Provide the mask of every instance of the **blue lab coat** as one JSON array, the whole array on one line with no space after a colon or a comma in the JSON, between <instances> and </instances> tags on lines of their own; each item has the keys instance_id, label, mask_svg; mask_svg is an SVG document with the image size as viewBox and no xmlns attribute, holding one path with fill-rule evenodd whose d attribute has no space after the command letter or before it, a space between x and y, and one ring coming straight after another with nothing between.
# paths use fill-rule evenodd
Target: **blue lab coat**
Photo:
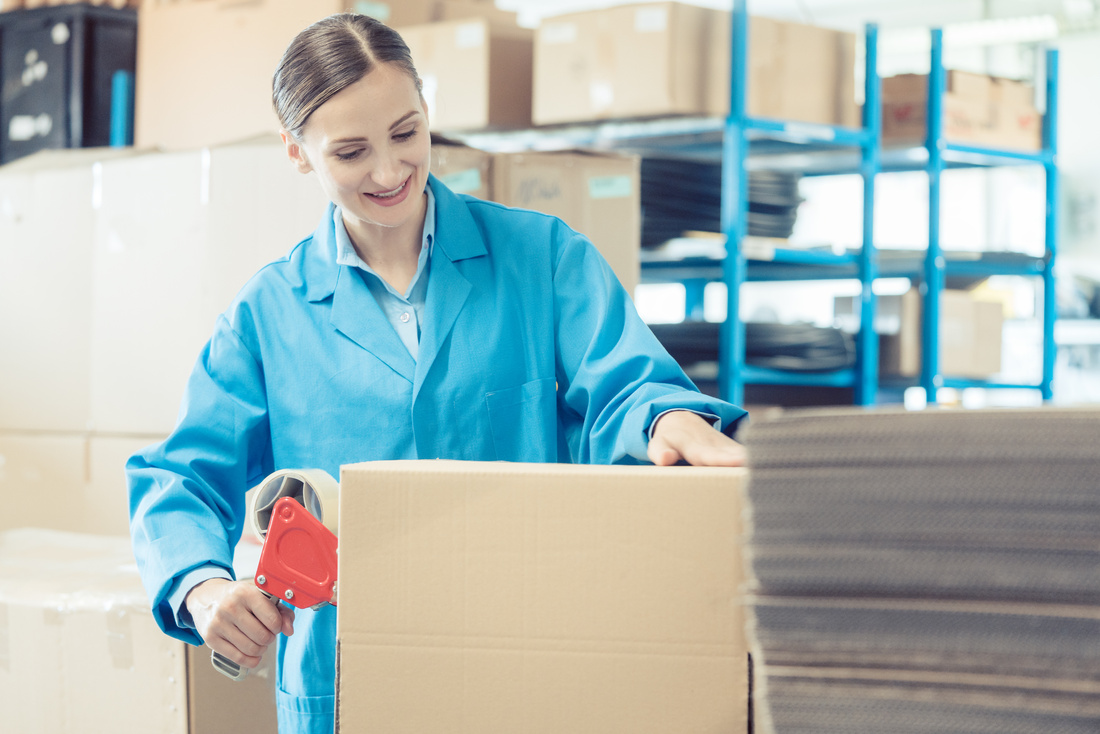
<instances>
[{"instance_id":1,"label":"blue lab coat","mask_svg":"<svg viewBox=\"0 0 1100 734\"><path fill-rule=\"evenodd\" d=\"M745 411L699 393L637 315L629 297L591 243L557 218L457 195L430 176L436 207L436 226L418 361L412 358L366 287L361 270L337 265L332 206L313 234L252 278L218 322L189 379L176 428L166 441L136 455L127 463L135 554L159 625L170 635L199 644L196 631L180 626L166 598L175 578L209 562L228 569L245 520L244 492L276 469L314 467L338 477L340 465L368 460L434 458L536 462L645 463L648 428L654 417L668 408L686 408L715 415L729 434ZM335 608L327 606L318 611L297 610L294 636L278 638L278 697L280 732L331 733L334 713Z\"/></svg>"}]
</instances>

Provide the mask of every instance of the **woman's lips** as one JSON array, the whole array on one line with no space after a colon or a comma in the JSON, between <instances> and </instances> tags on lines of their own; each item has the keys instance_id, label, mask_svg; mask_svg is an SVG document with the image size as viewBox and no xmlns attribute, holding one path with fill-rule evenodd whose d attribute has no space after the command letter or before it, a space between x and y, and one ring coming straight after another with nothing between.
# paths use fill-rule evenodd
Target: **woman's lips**
<instances>
[{"instance_id":1,"label":"woman's lips","mask_svg":"<svg viewBox=\"0 0 1100 734\"><path fill-rule=\"evenodd\" d=\"M405 180L400 186L392 190L375 194L367 193L363 195L368 198L377 205L388 207L397 205L407 198L409 189L410 177Z\"/></svg>"}]
</instances>

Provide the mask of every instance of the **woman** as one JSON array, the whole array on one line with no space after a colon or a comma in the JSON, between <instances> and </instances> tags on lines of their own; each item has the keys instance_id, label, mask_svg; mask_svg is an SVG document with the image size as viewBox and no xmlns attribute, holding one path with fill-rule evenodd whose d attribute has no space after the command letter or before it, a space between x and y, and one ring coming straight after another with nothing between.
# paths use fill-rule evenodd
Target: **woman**
<instances>
[{"instance_id":1,"label":"woman","mask_svg":"<svg viewBox=\"0 0 1100 734\"><path fill-rule=\"evenodd\" d=\"M555 218L456 195L429 174L428 114L410 53L398 34L369 17L343 13L306 28L289 46L274 75L274 103L289 158L301 173L314 172L332 203L314 234L256 274L222 315L190 378L177 427L167 440L134 456L128 463L134 548L156 617L164 631L193 644L201 642L244 666L254 667L268 645L278 638L280 732L332 732L334 709L335 609L293 611L272 604L249 582L231 581L232 550L242 531L245 491L277 469L317 467L337 476L341 464L370 460L429 458L542 462L742 464L742 448L729 437L745 411L699 394L638 317L629 298L590 242Z\"/></svg>"}]
</instances>

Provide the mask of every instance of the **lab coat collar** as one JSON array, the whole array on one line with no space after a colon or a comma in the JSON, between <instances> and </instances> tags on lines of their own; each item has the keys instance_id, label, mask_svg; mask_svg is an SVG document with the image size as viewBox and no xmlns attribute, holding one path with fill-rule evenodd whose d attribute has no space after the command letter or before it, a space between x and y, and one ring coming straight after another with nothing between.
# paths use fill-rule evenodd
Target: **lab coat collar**
<instances>
[{"instance_id":1,"label":"lab coat collar","mask_svg":"<svg viewBox=\"0 0 1100 734\"><path fill-rule=\"evenodd\" d=\"M465 202L430 175L429 180L436 203L436 232L425 309L425 327L422 332L418 360L414 360L392 328L381 328L388 325L377 303L353 268L336 264L336 239L333 217L334 207L331 203L313 236L312 247L307 249L305 267L307 298L310 302L320 302L332 296L331 322L336 329L374 355L396 372L414 382L414 395L419 389L452 328L472 288L461 261L478 258L488 254L484 239Z\"/></svg>"},{"instance_id":2,"label":"lab coat collar","mask_svg":"<svg viewBox=\"0 0 1100 734\"><path fill-rule=\"evenodd\" d=\"M483 238L465 202L444 185L433 175L429 173L429 181L436 204L436 231L434 249L440 251L451 263L485 255L487 251ZM307 300L311 302L323 301L335 293L339 274L343 267L336 264L337 247L333 216L335 205L330 203L313 235L306 262ZM438 259L433 251L433 263ZM438 225L444 221L444 228Z\"/></svg>"}]
</instances>

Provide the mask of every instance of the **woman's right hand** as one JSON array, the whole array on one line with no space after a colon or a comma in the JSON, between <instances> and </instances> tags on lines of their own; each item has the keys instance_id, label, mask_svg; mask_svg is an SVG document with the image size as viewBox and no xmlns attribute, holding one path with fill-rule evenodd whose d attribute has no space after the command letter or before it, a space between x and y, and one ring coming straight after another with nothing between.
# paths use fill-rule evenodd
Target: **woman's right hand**
<instances>
[{"instance_id":1,"label":"woman's right hand","mask_svg":"<svg viewBox=\"0 0 1100 734\"><path fill-rule=\"evenodd\" d=\"M221 578L213 578L196 585L186 596L184 603L193 620L197 631L210 648L233 661L248 668L255 668L269 645L275 641L279 632L288 635L293 634L294 610L288 606L277 604L260 591L251 581L232 581Z\"/></svg>"}]
</instances>

